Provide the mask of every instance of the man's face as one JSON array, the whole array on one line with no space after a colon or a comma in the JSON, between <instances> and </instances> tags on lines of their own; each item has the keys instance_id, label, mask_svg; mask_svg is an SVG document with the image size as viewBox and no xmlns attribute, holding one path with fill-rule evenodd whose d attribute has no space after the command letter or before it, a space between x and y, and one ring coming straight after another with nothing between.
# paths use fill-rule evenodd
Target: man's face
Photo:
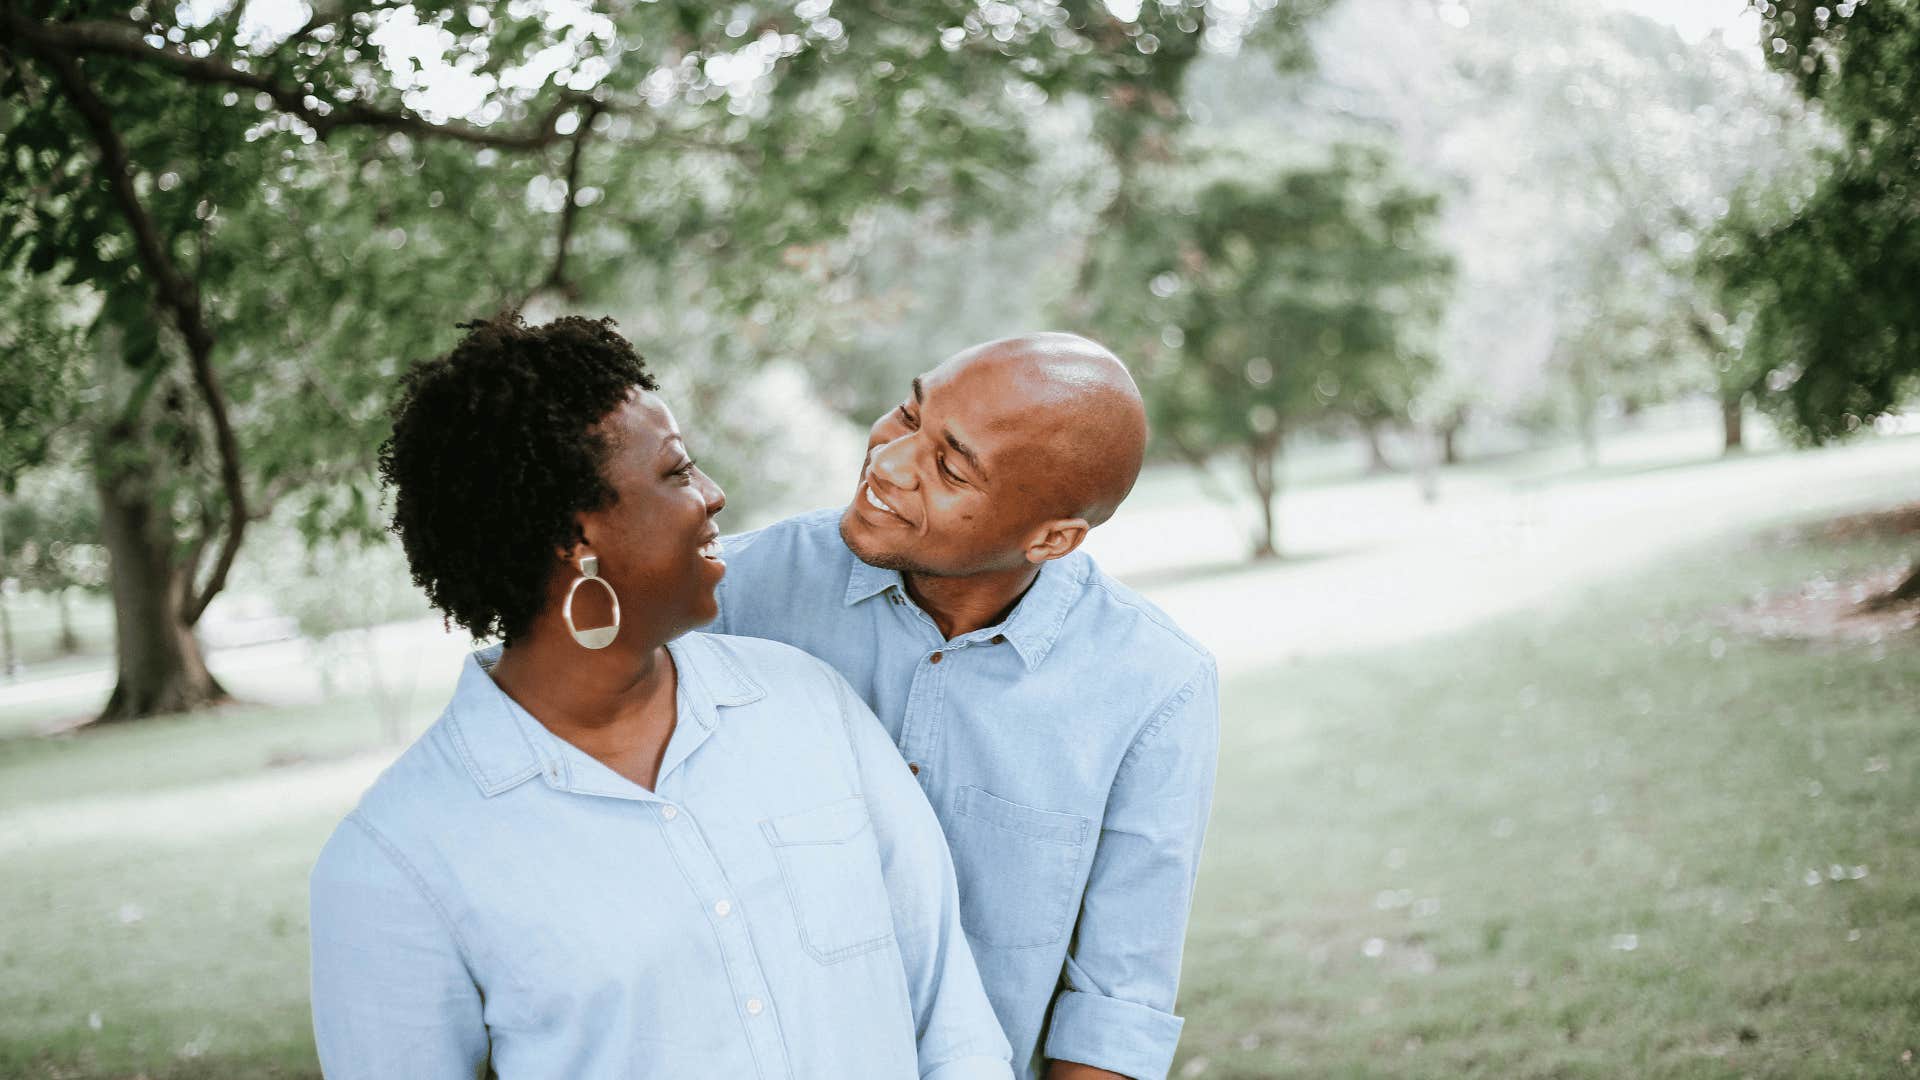
<instances>
[{"instance_id":1,"label":"man's face","mask_svg":"<svg viewBox=\"0 0 1920 1080\"><path fill-rule=\"evenodd\" d=\"M855 555L874 566L940 576L960 576L1012 568L1024 563L1026 542L1046 519L1037 430L1043 427L1045 410L1029 400L1007 368L964 353L913 381L910 395L873 424L859 485L841 523L842 535Z\"/></svg>"}]
</instances>

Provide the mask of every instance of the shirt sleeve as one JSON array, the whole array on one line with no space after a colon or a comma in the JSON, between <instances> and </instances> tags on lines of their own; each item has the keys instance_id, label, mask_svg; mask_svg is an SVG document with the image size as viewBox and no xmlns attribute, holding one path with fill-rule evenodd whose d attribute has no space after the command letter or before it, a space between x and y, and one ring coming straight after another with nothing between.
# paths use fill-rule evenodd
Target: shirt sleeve
<instances>
[{"instance_id":1,"label":"shirt sleeve","mask_svg":"<svg viewBox=\"0 0 1920 1080\"><path fill-rule=\"evenodd\" d=\"M422 1080L474 1080L487 1074L490 1040L482 1017L481 1000L450 927L415 874L357 812L341 824L324 849L310 879L311 996L315 1038L324 1075L330 1080L377 1080L402 1076Z\"/></svg>"},{"instance_id":2,"label":"shirt sleeve","mask_svg":"<svg viewBox=\"0 0 1920 1080\"><path fill-rule=\"evenodd\" d=\"M1142 1080L1167 1076L1183 1023L1174 1009L1183 946L1217 763L1218 733L1218 677L1210 656L1188 682L1164 702L1144 727L1119 768L1107 806L1061 989L1056 997L1044 1057L1086 1064Z\"/></svg>"},{"instance_id":3,"label":"shirt sleeve","mask_svg":"<svg viewBox=\"0 0 1920 1080\"><path fill-rule=\"evenodd\" d=\"M887 733L864 702L836 675L837 689L878 844L915 1021L920 1075L925 1080L1011 1080L1011 1048L992 1010L961 925L955 872L943 833L931 807Z\"/></svg>"}]
</instances>

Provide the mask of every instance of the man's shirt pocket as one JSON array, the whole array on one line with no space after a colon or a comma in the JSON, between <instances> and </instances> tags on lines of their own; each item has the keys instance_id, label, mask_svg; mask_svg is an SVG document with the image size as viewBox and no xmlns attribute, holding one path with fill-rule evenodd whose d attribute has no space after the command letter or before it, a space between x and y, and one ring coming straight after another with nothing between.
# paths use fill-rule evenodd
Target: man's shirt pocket
<instances>
[{"instance_id":1,"label":"man's shirt pocket","mask_svg":"<svg viewBox=\"0 0 1920 1080\"><path fill-rule=\"evenodd\" d=\"M1075 814L1032 808L1000 797L976 786L965 786L957 793L948 837L959 879L962 924L972 939L998 948L1031 948L1057 943L1070 929L1078 888L1083 851L1091 830L1091 821Z\"/></svg>"}]
</instances>

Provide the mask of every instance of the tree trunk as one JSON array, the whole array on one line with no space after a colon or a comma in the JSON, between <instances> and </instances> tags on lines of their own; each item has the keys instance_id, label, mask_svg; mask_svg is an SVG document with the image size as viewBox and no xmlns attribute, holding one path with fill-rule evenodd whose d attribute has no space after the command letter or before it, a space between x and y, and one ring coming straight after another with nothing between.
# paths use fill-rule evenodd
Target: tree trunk
<instances>
[{"instance_id":1,"label":"tree trunk","mask_svg":"<svg viewBox=\"0 0 1920 1080\"><path fill-rule=\"evenodd\" d=\"M95 449L95 483L100 502L101 538L108 553L115 618L117 668L115 689L96 722L113 722L198 709L227 700L226 693L210 672L186 614L192 594L191 569L176 562L172 520L157 496L150 463L132 461L108 439Z\"/></svg>"},{"instance_id":2,"label":"tree trunk","mask_svg":"<svg viewBox=\"0 0 1920 1080\"><path fill-rule=\"evenodd\" d=\"M58 649L62 655L70 655L80 651L81 644L73 624L70 599L70 590L64 586L54 591L59 621Z\"/></svg>"},{"instance_id":3,"label":"tree trunk","mask_svg":"<svg viewBox=\"0 0 1920 1080\"><path fill-rule=\"evenodd\" d=\"M1254 537L1253 559L1260 560L1278 558L1276 514L1278 479L1277 461L1281 442L1280 435L1257 436L1248 447L1249 474L1260 512L1259 530Z\"/></svg>"},{"instance_id":4,"label":"tree trunk","mask_svg":"<svg viewBox=\"0 0 1920 1080\"><path fill-rule=\"evenodd\" d=\"M11 679L17 674L18 666L14 643L10 604L4 586L4 576L0 574L0 676Z\"/></svg>"},{"instance_id":5,"label":"tree trunk","mask_svg":"<svg viewBox=\"0 0 1920 1080\"><path fill-rule=\"evenodd\" d=\"M1367 475L1381 475L1398 471L1386 454L1383 442L1385 423L1380 421L1367 421L1362 424L1368 453Z\"/></svg>"},{"instance_id":6,"label":"tree trunk","mask_svg":"<svg viewBox=\"0 0 1920 1080\"><path fill-rule=\"evenodd\" d=\"M1732 394L1722 397L1721 406L1723 426L1723 454L1730 455L1741 452L1744 448L1743 432L1744 410L1743 394Z\"/></svg>"},{"instance_id":7,"label":"tree trunk","mask_svg":"<svg viewBox=\"0 0 1920 1080\"><path fill-rule=\"evenodd\" d=\"M1451 466L1461 463L1457 445L1457 437L1463 425L1459 418L1449 418L1439 429L1441 464Z\"/></svg>"},{"instance_id":8,"label":"tree trunk","mask_svg":"<svg viewBox=\"0 0 1920 1080\"><path fill-rule=\"evenodd\" d=\"M1596 468L1600 465L1599 422L1596 405L1583 400L1580 405L1580 413L1578 419L1578 431L1583 463L1589 468Z\"/></svg>"},{"instance_id":9,"label":"tree trunk","mask_svg":"<svg viewBox=\"0 0 1920 1080\"><path fill-rule=\"evenodd\" d=\"M1861 606L1867 611L1880 611L1910 603L1920 603L1920 560L1916 560L1902 582L1889 591L1868 599Z\"/></svg>"}]
</instances>

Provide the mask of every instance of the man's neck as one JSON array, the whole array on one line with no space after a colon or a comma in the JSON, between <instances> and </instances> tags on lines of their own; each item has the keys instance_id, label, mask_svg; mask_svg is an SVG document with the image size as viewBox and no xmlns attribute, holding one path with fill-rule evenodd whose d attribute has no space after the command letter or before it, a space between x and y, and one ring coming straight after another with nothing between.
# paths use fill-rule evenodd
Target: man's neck
<instances>
[{"instance_id":1,"label":"man's neck","mask_svg":"<svg viewBox=\"0 0 1920 1080\"><path fill-rule=\"evenodd\" d=\"M910 573L903 575L908 593L933 620L943 636L951 639L1003 621L1037 578L1041 566L1023 562L1019 567L1003 571L993 571L961 577L941 577Z\"/></svg>"}]
</instances>

